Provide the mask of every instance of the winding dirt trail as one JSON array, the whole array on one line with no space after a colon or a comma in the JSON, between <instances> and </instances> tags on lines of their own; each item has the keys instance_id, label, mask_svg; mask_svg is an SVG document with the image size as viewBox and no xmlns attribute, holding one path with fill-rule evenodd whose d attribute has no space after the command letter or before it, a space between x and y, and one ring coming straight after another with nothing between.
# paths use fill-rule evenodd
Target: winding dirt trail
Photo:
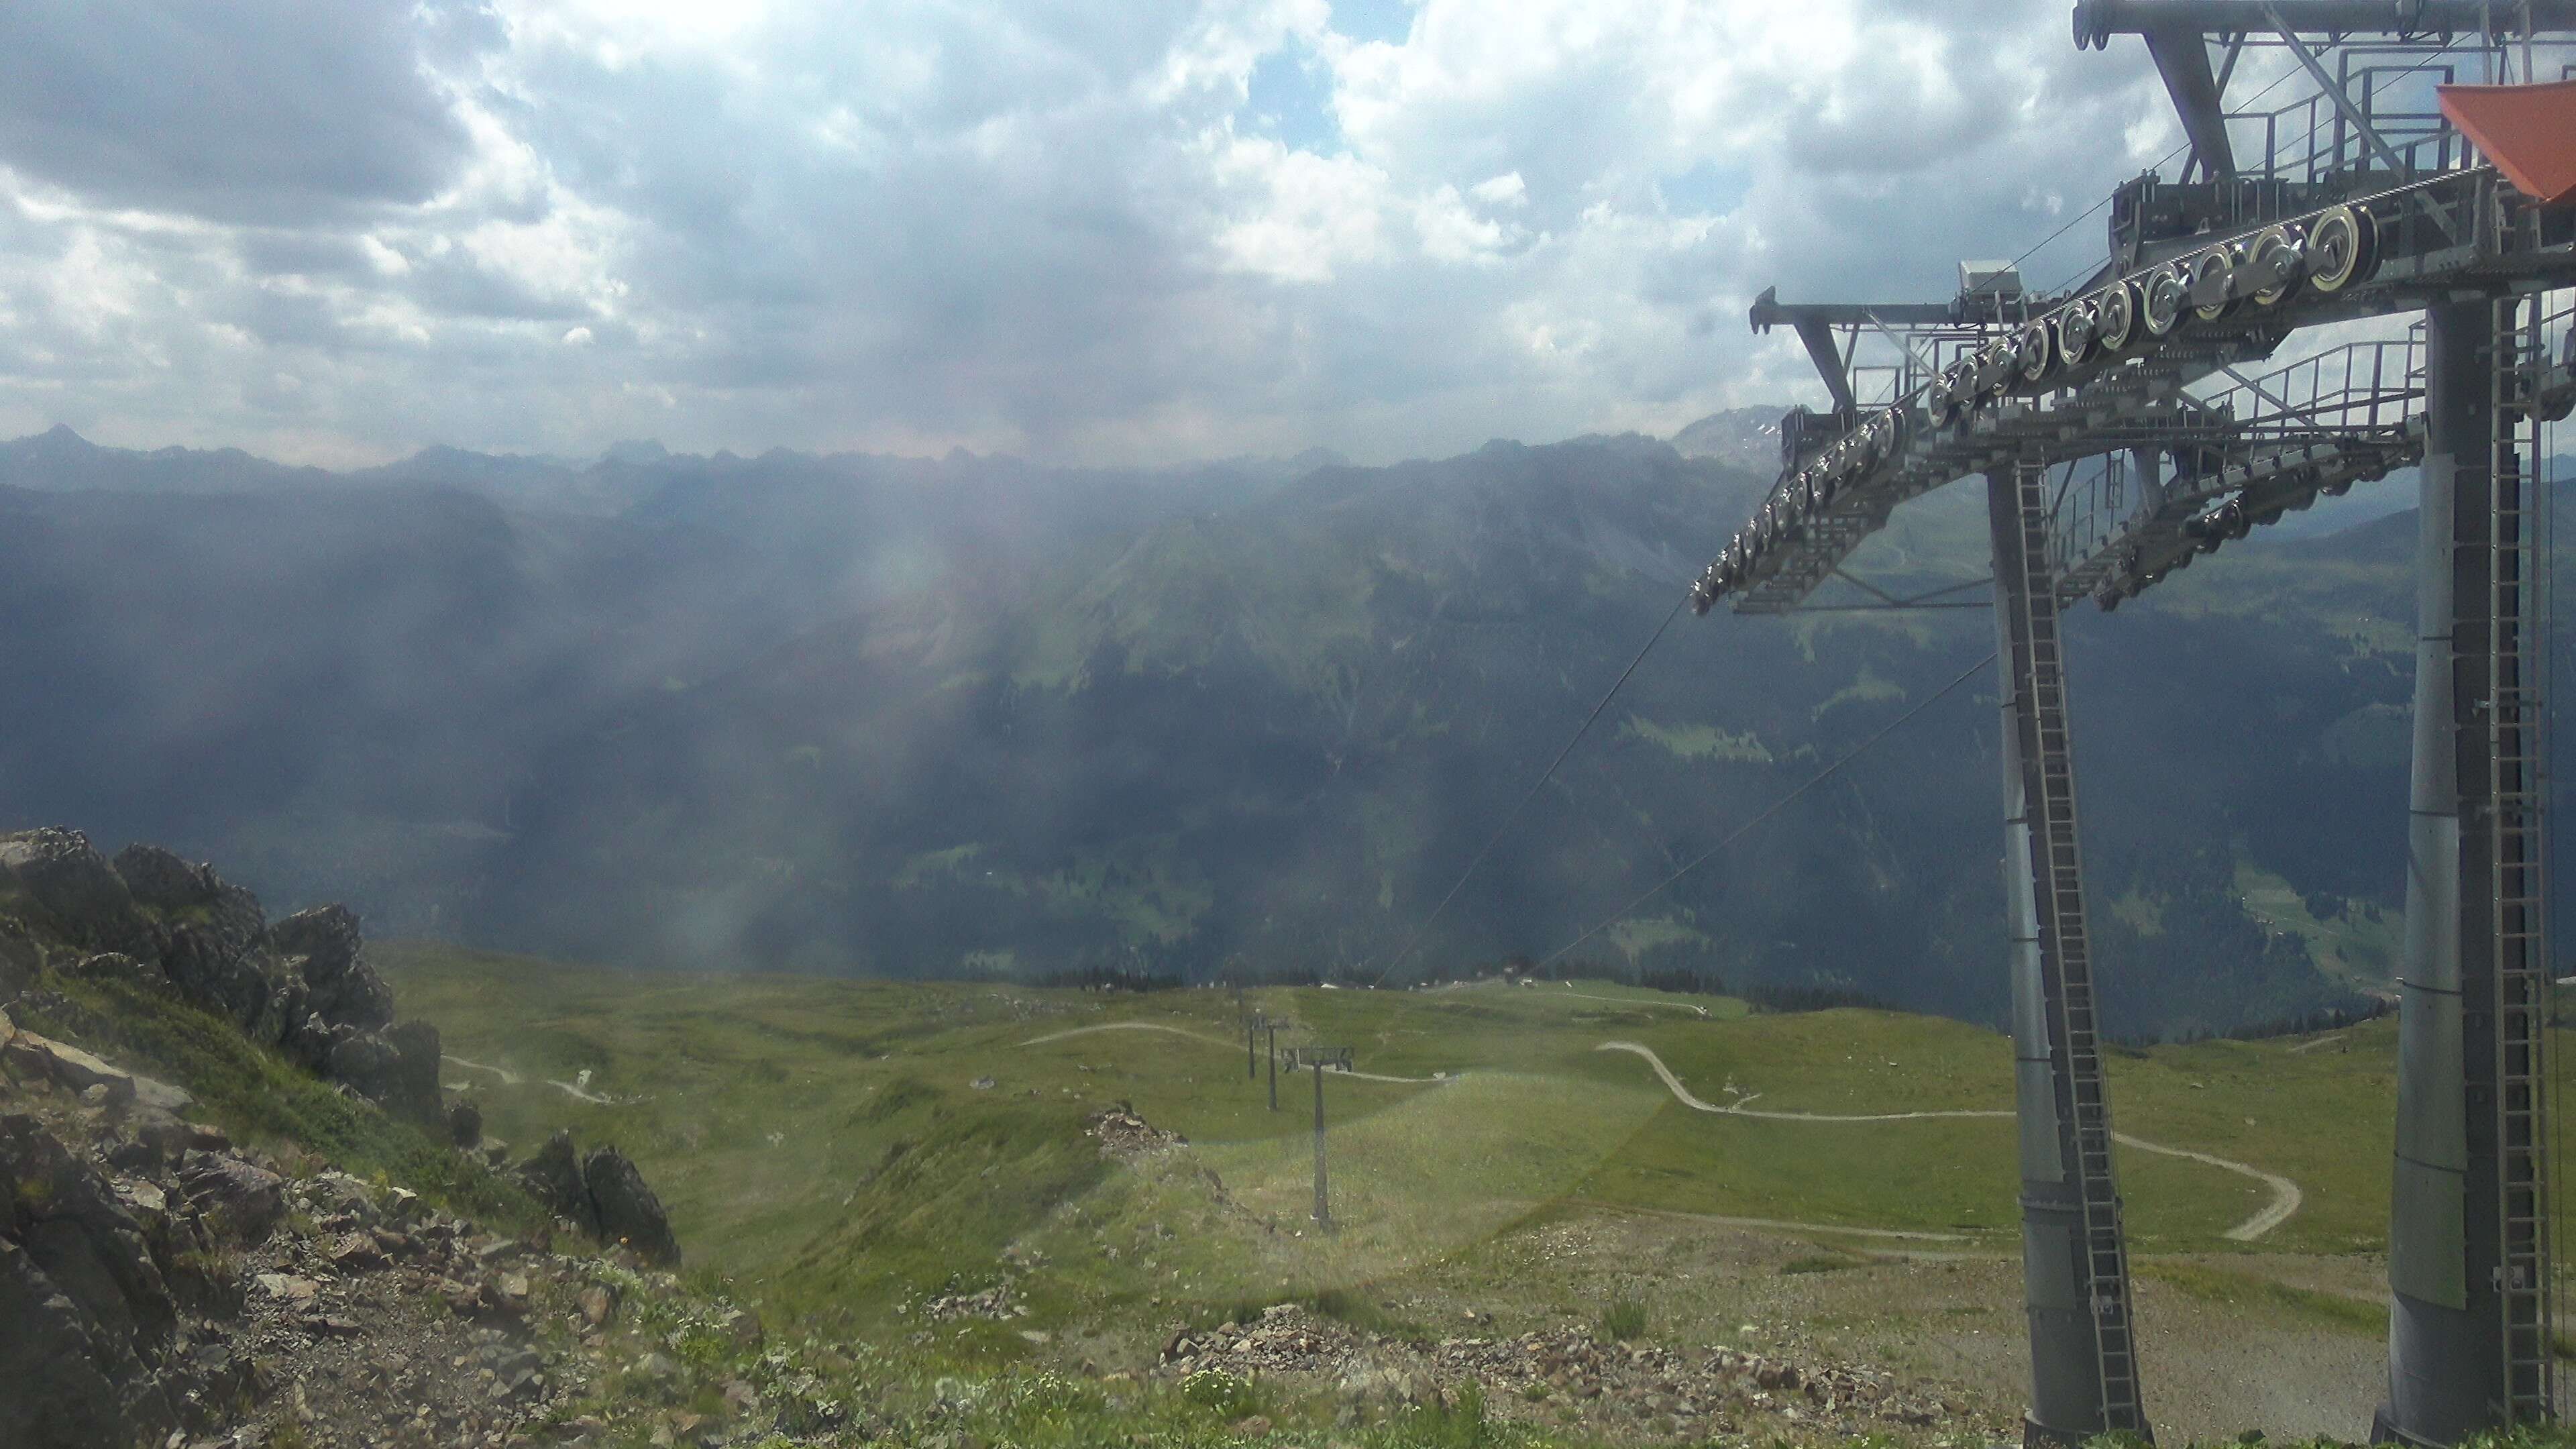
<instances>
[{"instance_id":1,"label":"winding dirt trail","mask_svg":"<svg viewBox=\"0 0 2576 1449\"><path fill-rule=\"evenodd\" d=\"M1667 1009L1695 1013L1699 1019L1708 1019L1711 1015L1707 1008L1689 1003L1659 1001L1641 998L1624 998L1569 991L1554 994L1554 999L1578 999L1644 1009Z\"/></svg>"},{"instance_id":2,"label":"winding dirt trail","mask_svg":"<svg viewBox=\"0 0 2576 1449\"><path fill-rule=\"evenodd\" d=\"M1598 1044L1596 1051L1621 1051L1642 1057L1673 1095L1687 1107L1706 1113L1772 1120L1818 1123L1871 1123L1939 1119L2009 1119L2017 1115L2009 1109L1964 1109L1872 1114L1831 1114L1759 1110L1708 1103L1691 1093L1652 1049L1638 1042L1609 1041ZM2265 1235L2295 1214L2303 1202L2303 1192L2293 1180L2248 1164L2189 1149L2170 1146L2116 1132L2112 1135L2119 1144L2144 1151L2189 1160L2259 1180L2272 1192L2271 1200L2265 1207L2222 1233L2230 1241L2251 1242Z\"/></svg>"},{"instance_id":3,"label":"winding dirt trail","mask_svg":"<svg viewBox=\"0 0 2576 1449\"><path fill-rule=\"evenodd\" d=\"M493 1074L501 1085L515 1087L523 1084L525 1079L507 1068L476 1062L449 1054L442 1054L442 1061L461 1067ZM598 1105L619 1105L619 1099L593 1093L576 1084L547 1078L544 1085L553 1087L578 1100Z\"/></svg>"},{"instance_id":4,"label":"winding dirt trail","mask_svg":"<svg viewBox=\"0 0 2576 1449\"><path fill-rule=\"evenodd\" d=\"M1858 1114L1834 1114L1753 1109L1742 1104L1718 1105L1693 1094L1651 1047L1631 1041L1604 1041L1594 1050L1625 1052L1642 1058L1676 1099L1697 1112L1757 1119L1820 1124L1858 1124L1947 1119L2011 1119L2017 1114L2009 1109L1957 1109ZM2252 1243L2295 1215L2303 1202L2303 1192L2293 1180L2242 1162L2115 1132L2114 1141L2133 1149L2196 1162L2260 1181L2272 1195L2265 1207L2221 1233L2227 1240ZM1117 1031L1160 1032L1231 1051L1234 1042L1160 1022L1116 1022L1069 1028L1019 1043L1026 1048L1087 1035ZM1439 1084L1460 1080L1456 1075L1437 1077L1402 1077L1352 1071L1336 1074L1354 1079L1403 1084ZM1855 1231L1899 1235L1892 1230L1851 1229ZM1745 1226L1764 1225L1756 1220L1744 1219Z\"/></svg>"},{"instance_id":5,"label":"winding dirt trail","mask_svg":"<svg viewBox=\"0 0 2576 1449\"><path fill-rule=\"evenodd\" d=\"M519 1086L523 1080L518 1074L505 1068L477 1062L447 1054L442 1054L442 1060L466 1068L492 1073L503 1086Z\"/></svg>"},{"instance_id":6,"label":"winding dirt trail","mask_svg":"<svg viewBox=\"0 0 2576 1449\"><path fill-rule=\"evenodd\" d=\"M1166 1024L1145 1022L1117 1022L1078 1027L1052 1033L1020 1043L1025 1048L1089 1034L1113 1031L1154 1031L1178 1036L1231 1051L1237 1046L1234 1042ZM1338 1069L1334 1074L1338 1078L1401 1084L1444 1084L1458 1080L1458 1075L1423 1077L1406 1077Z\"/></svg>"}]
</instances>

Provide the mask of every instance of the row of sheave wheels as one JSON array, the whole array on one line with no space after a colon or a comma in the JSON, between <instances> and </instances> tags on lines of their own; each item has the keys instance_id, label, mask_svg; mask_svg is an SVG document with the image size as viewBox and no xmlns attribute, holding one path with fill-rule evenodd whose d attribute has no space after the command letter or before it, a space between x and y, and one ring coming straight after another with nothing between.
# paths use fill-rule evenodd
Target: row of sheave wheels
<instances>
[{"instance_id":1,"label":"row of sheave wheels","mask_svg":"<svg viewBox=\"0 0 2576 1449\"><path fill-rule=\"evenodd\" d=\"M1747 526L1735 534L1693 591L1703 613L1718 595L1740 588L1751 579L1762 560L1781 545L1799 539L1817 514L1830 507L1842 492L1895 454L1903 441L1903 415L1900 409L1886 409L1871 415L1841 439L1822 450L1814 460L1779 484Z\"/></svg>"},{"instance_id":2,"label":"row of sheave wheels","mask_svg":"<svg viewBox=\"0 0 2576 1449\"><path fill-rule=\"evenodd\" d=\"M2328 295L2368 281L2379 260L2376 222L2361 206L2339 205L2297 222L2279 224L2248 238L2231 240L2133 275L2036 319L1951 364L1928 389L1927 410L1936 424L1955 423L1971 409L2017 390L2044 386L2069 369L2148 351L2194 320L2219 323L2249 304L2260 310L2276 309L2305 290ZM1699 611L1753 580L1766 557L1802 535L1813 517L1899 449L1904 410L1891 408L1874 416L1783 483L1703 574L1693 590Z\"/></svg>"},{"instance_id":3,"label":"row of sheave wheels","mask_svg":"<svg viewBox=\"0 0 2576 1449\"><path fill-rule=\"evenodd\" d=\"M2152 349L2193 320L2212 323L2228 319L2249 303L2258 310L2276 309L2304 290L2330 295L2367 281L2377 264L2377 227L2369 211L2341 204L2302 221L2286 223L2151 268L2063 306L1955 361L1928 388L1927 408L1937 423L1953 423L1973 408L2018 390L2044 386L2069 369Z\"/></svg>"}]
</instances>

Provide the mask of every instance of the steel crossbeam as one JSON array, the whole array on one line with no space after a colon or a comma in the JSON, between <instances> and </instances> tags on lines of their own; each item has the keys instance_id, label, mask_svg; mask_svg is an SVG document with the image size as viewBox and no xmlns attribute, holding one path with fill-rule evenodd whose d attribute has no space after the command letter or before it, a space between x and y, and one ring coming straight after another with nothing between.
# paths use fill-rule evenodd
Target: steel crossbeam
<instances>
[{"instance_id":1,"label":"steel crossbeam","mask_svg":"<svg viewBox=\"0 0 2576 1449\"><path fill-rule=\"evenodd\" d=\"M2032 1390L2025 1443L2072 1444L2106 1428L2146 1432L2094 1014L2057 610L2088 596L2106 610L2253 528L2401 466L2421 465L2416 692L2390 1284L2389 1390L2373 1440L2447 1445L2479 1430L2553 1420L2558 1410L2545 1063L2552 977L2546 934L2548 507L2540 428L2576 407L2576 207L2543 208L2485 163L2427 96L2472 63L2486 82L2576 74L2576 0L2083 0L2074 10L2078 46L2141 36L2183 121L2191 160L2174 181L2149 172L2113 192L2106 259L2069 292L2026 292L2015 264L1962 263L1958 297L1934 304L1783 304L1767 290L1751 310L1754 329L1793 328L1824 376L1832 411L1784 417L1779 479L1692 591L1702 613L1724 598L1741 614L1798 610L1825 581L1841 578L1886 608L1957 606L1875 587L1846 564L1904 501L1973 475L1987 478L2005 712L2003 754ZM2269 112L2227 111L2223 97L2243 58L2254 51L2316 93ZM2346 342L2255 371L2304 328L2421 313L2404 338ZM1894 361L1857 369L1865 340Z\"/></svg>"}]
</instances>

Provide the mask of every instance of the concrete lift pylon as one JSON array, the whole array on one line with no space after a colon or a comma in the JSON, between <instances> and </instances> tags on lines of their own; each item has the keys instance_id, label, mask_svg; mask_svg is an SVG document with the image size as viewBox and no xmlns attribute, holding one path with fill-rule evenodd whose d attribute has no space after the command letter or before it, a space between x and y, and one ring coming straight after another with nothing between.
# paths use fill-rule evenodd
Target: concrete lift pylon
<instances>
[{"instance_id":1,"label":"concrete lift pylon","mask_svg":"<svg viewBox=\"0 0 2576 1449\"><path fill-rule=\"evenodd\" d=\"M1792 327L1825 378L1834 413L1784 418L1781 481L1695 588L1701 610L1728 594L1749 614L1795 610L1904 499L1971 474L1986 478L2003 689L2006 872L2033 1388L2025 1441L2064 1445L2109 1428L2147 1433L2095 1027L2057 608L2089 593L2105 610L2253 526L2407 462L2423 462L2417 677L2391 1271L2390 1382L2374 1431L2383 1441L2447 1445L2478 1429L2554 1421L2554 1287L2544 1108L2550 964L2545 932L2541 641L2547 618L2545 504L2534 478L2540 421L2576 405L2576 312L2544 313L2548 295L2576 281L2576 211L2517 182L2558 173L2568 156L2478 157L2444 87L2442 114L2408 111L2395 84L2470 54L2535 92L2534 37L2564 52L2576 35L2576 0L2081 0L2073 14L2078 47L2143 39L2182 120L2191 158L2179 183L2144 175L2114 192L2108 261L2069 293L2026 295L2017 277L1962 267L1960 297L1947 304L1754 304L1754 330ZM2257 378L2237 370L2306 325L2421 312L2415 341L2348 344L2339 384L2316 355ZM2283 51L2318 87L2297 137L2281 112L2232 117L2223 93L2249 47ZM1900 353L1885 403L1863 403L1851 359L1866 332L1887 337ZM2134 459L2137 498L2094 484L2104 518L2077 519L2066 498L2087 458L2114 482ZM2184 387L2223 375L2238 387L2194 397Z\"/></svg>"}]
</instances>

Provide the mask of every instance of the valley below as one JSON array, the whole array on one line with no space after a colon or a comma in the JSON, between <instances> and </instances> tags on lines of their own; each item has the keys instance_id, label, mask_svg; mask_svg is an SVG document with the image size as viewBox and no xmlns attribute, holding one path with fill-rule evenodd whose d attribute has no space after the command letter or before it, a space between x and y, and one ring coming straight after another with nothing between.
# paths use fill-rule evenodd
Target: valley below
<instances>
[{"instance_id":1,"label":"valley below","mask_svg":"<svg viewBox=\"0 0 2576 1449\"><path fill-rule=\"evenodd\" d=\"M239 1445L1297 1445L1312 1449L1870 1441L1935 1449L2016 1437L2029 1374L1996 834L1988 619L1882 612L1680 621L1571 752L1566 735L1756 493L1775 438L1727 413L1665 441L1623 434L1362 469L1324 458L1093 473L977 457L687 456L623 447L590 465L452 452L336 475L225 455L99 449L64 431L0 445L0 673L0 829L17 845L0 908L29 911L0 1077L16 1174L81 1183L104 1223L162 1224L147 1256L210 1300L141 1293L132 1423L227 1425ZM2093 944L2148 1411L2165 1443L2365 1434L2385 1378L2385 1270L2401 947L2412 516L2381 496L2367 521L2249 537L2119 613L2069 617ZM1986 544L1972 487L1910 502L1852 563L1904 594L1974 585ZM208 1173L267 1179L280 1208L240 1238L194 1197ZM159 1075L199 1110L164 1122L104 1085ZM1348 1070L1273 1073L1273 1048L1348 1048ZM1317 1094L1326 1116L1328 1226L1317 1218Z\"/></svg>"},{"instance_id":2,"label":"valley below","mask_svg":"<svg viewBox=\"0 0 2576 1449\"><path fill-rule=\"evenodd\" d=\"M1494 1416L1545 1430L1650 1442L1740 1430L1748 1401L1690 1386L1720 1354L1790 1366L1823 1396L1768 1389L1757 1418L1786 1427L2010 1434L2026 1381L2007 1042L1986 1030L1934 1018L1852 1009L1786 1014L1604 982L1480 983L1411 991L1195 988L1132 995L995 985L620 973L399 941L378 949L388 980L446 1031L447 1083L503 1139L530 1141L564 1120L631 1153L653 1178L697 1264L767 1311L982 1366L1030 1365L1124 1382L1257 1367L1275 1412L1325 1414L1392 1381L1477 1382ZM2362 1438L2384 1374L2383 1246L2395 1070L2393 1024L2382 1019L2330 1034L2122 1050L2110 1064L2152 1415L2173 1443L2246 1431ZM1357 1071L1325 1073L1331 1233L1313 1223L1313 1073L1282 1073L1273 1111L1266 1038L1247 1054L1242 1011L1284 1021L1279 1046L1350 1045ZM1586 1344L1615 1367L1585 1370Z\"/></svg>"}]
</instances>

